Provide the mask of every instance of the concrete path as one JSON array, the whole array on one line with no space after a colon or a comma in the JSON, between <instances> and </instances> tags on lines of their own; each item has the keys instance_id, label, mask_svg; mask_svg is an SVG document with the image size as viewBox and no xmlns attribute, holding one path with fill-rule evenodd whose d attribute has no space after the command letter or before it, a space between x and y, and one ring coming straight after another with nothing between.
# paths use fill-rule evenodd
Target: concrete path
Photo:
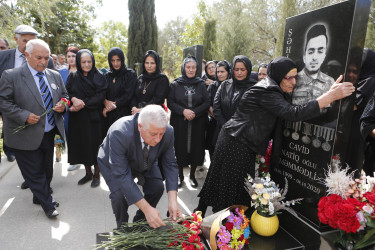
<instances>
[{"instance_id":1,"label":"concrete path","mask_svg":"<svg viewBox=\"0 0 375 250\"><path fill-rule=\"evenodd\" d=\"M96 234L111 231L116 225L109 198L109 190L102 178L100 187L91 188L89 183L82 186L77 185L78 180L85 175L84 167L74 171L67 171L68 164L64 153L61 163L54 163L54 177L51 185L54 191L53 196L60 204L58 210L60 214L56 219L48 219L39 205L33 205L32 200L32 194L29 189L23 190L19 187L23 181L21 174L16 162L9 163L4 156L0 164L0 250L55 250L64 249L81 250L92 249L96 241ZM209 156L206 161L203 172L197 170L196 176L199 183L198 189L191 188L189 184L185 184L179 191L178 195L180 207L184 213L188 214L195 208L198 202L197 195L202 187L209 163ZM159 209L164 218L167 211L167 195L164 194L157 208ZM134 216L136 209L133 205L130 210L130 219ZM186 181L190 173L187 167L184 171ZM208 210L207 215L212 213Z\"/></svg>"}]
</instances>

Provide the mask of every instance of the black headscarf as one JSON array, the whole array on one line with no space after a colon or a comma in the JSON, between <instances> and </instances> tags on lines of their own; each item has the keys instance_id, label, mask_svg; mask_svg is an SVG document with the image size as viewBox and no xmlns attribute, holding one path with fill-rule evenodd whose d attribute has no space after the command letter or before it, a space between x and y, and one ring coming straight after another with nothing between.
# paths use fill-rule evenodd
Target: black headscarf
<instances>
[{"instance_id":1,"label":"black headscarf","mask_svg":"<svg viewBox=\"0 0 375 250\"><path fill-rule=\"evenodd\" d=\"M234 57L232 66L233 78L233 83L237 86L241 88L243 87L247 87L251 84L256 84L254 83L258 82L250 78L251 73L252 69L252 64L249 58L243 55L238 55ZM238 62L243 62L247 70L247 75L245 79L243 80L237 80L235 77L234 72L235 64Z\"/></svg>"},{"instance_id":2,"label":"black headscarf","mask_svg":"<svg viewBox=\"0 0 375 250\"><path fill-rule=\"evenodd\" d=\"M79 50L76 56L76 63L78 79L77 83L72 83L75 84L81 84L82 88L84 91L86 96L91 96L95 95L96 90L98 89L102 90L107 88L107 86L105 78L99 71L95 66L95 60L94 56L90 50L86 49L81 49L83 50ZM92 67L87 76L84 76L84 74L81 65L81 58L83 53L86 53L90 55L92 60Z\"/></svg>"},{"instance_id":3,"label":"black headscarf","mask_svg":"<svg viewBox=\"0 0 375 250\"><path fill-rule=\"evenodd\" d=\"M373 50L366 48L363 50L363 54L364 58L362 63L361 70L359 77L359 81L366 79L370 77L374 77L375 79L375 53Z\"/></svg>"},{"instance_id":4,"label":"black headscarf","mask_svg":"<svg viewBox=\"0 0 375 250\"><path fill-rule=\"evenodd\" d=\"M180 83L189 84L196 84L203 81L199 76L198 78L195 74L195 77L189 78L187 77L185 69L185 65L190 62L194 62L198 66L196 58L193 56L187 56L183 61L181 67L181 73L182 75L176 79L174 80Z\"/></svg>"},{"instance_id":5,"label":"black headscarf","mask_svg":"<svg viewBox=\"0 0 375 250\"><path fill-rule=\"evenodd\" d=\"M215 81L215 76L212 76L208 75L208 65L210 64L214 64L216 68L216 64L215 61L210 61L206 63L205 68L206 77L211 80Z\"/></svg>"},{"instance_id":6,"label":"black headscarf","mask_svg":"<svg viewBox=\"0 0 375 250\"><path fill-rule=\"evenodd\" d=\"M272 79L279 85L287 73L294 68L298 68L294 61L286 57L280 56L271 61L268 66L267 68L267 72L268 76Z\"/></svg>"},{"instance_id":7,"label":"black headscarf","mask_svg":"<svg viewBox=\"0 0 375 250\"><path fill-rule=\"evenodd\" d=\"M128 71L125 63L125 59L123 51L119 47L115 47L111 49L108 54L108 62L110 67L110 71L108 73L111 77L115 78L115 77L123 74L127 72ZM115 56L116 54L119 58L121 62L121 66L119 70L114 69L114 68L111 62L112 57Z\"/></svg>"},{"instance_id":8,"label":"black headscarf","mask_svg":"<svg viewBox=\"0 0 375 250\"><path fill-rule=\"evenodd\" d=\"M220 67L224 67L225 69L228 73L227 79L231 79L232 77L231 67L230 63L226 60L221 60L223 61L219 61L216 66L215 77L215 81L219 82L219 80L217 74L217 68Z\"/></svg>"},{"instance_id":9,"label":"black headscarf","mask_svg":"<svg viewBox=\"0 0 375 250\"><path fill-rule=\"evenodd\" d=\"M160 58L156 51L152 50L148 50L145 54L143 59L142 66L142 77L147 81L149 81L160 77L161 76L160 65ZM156 64L156 68L154 73L150 74L148 74L144 65L145 65L146 58L149 57L149 56L153 58L154 58Z\"/></svg>"}]
</instances>

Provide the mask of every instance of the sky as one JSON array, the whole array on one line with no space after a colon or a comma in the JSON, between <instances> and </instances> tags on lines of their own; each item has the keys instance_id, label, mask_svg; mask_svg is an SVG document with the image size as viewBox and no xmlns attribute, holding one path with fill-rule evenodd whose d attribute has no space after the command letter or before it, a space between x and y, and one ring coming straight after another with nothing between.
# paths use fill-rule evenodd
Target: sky
<instances>
[{"instance_id":1,"label":"sky","mask_svg":"<svg viewBox=\"0 0 375 250\"><path fill-rule=\"evenodd\" d=\"M168 21L176 19L179 15L185 18L191 17L196 11L196 8L198 0L155 0L155 11L157 22L159 29L161 29L165 26ZM97 17L93 24L95 27L99 27L103 22L110 20L122 22L127 25L129 21L128 18L128 1L124 0L103 0L103 6L96 10ZM211 4L214 0L206 0L206 3ZM86 2L90 2L90 0L86 0Z\"/></svg>"}]
</instances>

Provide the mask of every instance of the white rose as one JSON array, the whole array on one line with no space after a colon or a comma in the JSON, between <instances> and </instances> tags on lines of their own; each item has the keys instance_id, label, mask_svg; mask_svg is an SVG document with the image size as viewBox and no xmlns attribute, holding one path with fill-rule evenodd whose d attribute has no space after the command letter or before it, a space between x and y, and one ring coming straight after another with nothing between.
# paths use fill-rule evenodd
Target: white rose
<instances>
[{"instance_id":1,"label":"white rose","mask_svg":"<svg viewBox=\"0 0 375 250\"><path fill-rule=\"evenodd\" d=\"M371 215L374 211L374 210L371 206L367 205L365 205L364 207L363 205L363 210L367 213Z\"/></svg>"}]
</instances>

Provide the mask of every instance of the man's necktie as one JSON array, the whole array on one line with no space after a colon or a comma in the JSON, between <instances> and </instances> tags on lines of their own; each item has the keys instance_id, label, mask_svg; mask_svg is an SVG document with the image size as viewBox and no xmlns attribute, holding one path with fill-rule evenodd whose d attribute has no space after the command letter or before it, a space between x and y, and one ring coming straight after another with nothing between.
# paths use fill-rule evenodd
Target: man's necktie
<instances>
[{"instance_id":1,"label":"man's necktie","mask_svg":"<svg viewBox=\"0 0 375 250\"><path fill-rule=\"evenodd\" d=\"M40 91L44 105L47 111L52 108L53 104L52 96L48 87L44 79L44 74L43 72L39 72L36 74L39 78L39 85ZM54 112L52 111L47 115L48 123L53 126L54 126Z\"/></svg>"},{"instance_id":2,"label":"man's necktie","mask_svg":"<svg viewBox=\"0 0 375 250\"><path fill-rule=\"evenodd\" d=\"M148 163L148 157L149 153L148 144L144 142L143 153L143 171L140 171L143 173L137 173L135 177L137 177L139 186L140 185L143 186L145 182L145 179L143 174L146 172Z\"/></svg>"},{"instance_id":3,"label":"man's necktie","mask_svg":"<svg viewBox=\"0 0 375 250\"><path fill-rule=\"evenodd\" d=\"M146 170L147 169L148 161L149 150L148 149L148 144L144 142L143 152L144 160L144 170Z\"/></svg>"},{"instance_id":4,"label":"man's necktie","mask_svg":"<svg viewBox=\"0 0 375 250\"><path fill-rule=\"evenodd\" d=\"M25 54L21 54L21 56L20 56L22 59L22 65L25 61L26 63L26 58Z\"/></svg>"}]
</instances>

